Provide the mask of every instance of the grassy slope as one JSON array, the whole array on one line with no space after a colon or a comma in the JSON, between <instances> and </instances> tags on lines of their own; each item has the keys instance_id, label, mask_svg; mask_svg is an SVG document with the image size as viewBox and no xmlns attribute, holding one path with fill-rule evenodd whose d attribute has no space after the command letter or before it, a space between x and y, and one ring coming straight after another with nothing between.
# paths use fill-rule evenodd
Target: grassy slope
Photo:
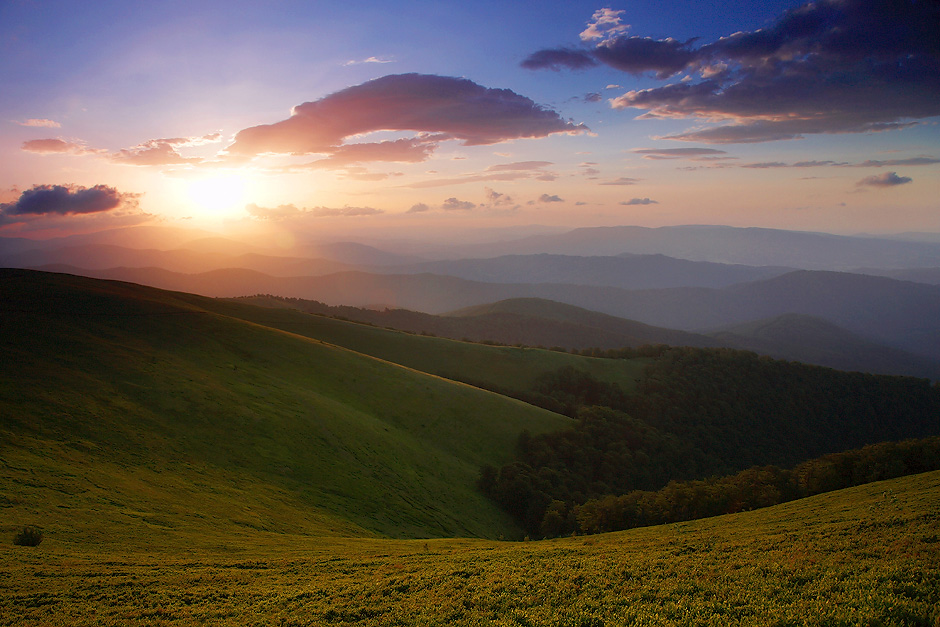
<instances>
[{"instance_id":1,"label":"grassy slope","mask_svg":"<svg viewBox=\"0 0 940 627\"><path fill-rule=\"evenodd\" d=\"M192 302L213 310L268 326L315 338L425 372L466 381L476 381L518 390L528 390L540 375L570 365L589 372L600 380L617 383L626 391L632 391L641 374L647 360L615 360L591 358L540 349L482 345L443 338L421 336L304 313L294 310L257 307L235 301L206 299L198 296L185 296Z\"/></svg>"},{"instance_id":2,"label":"grassy slope","mask_svg":"<svg viewBox=\"0 0 940 627\"><path fill-rule=\"evenodd\" d=\"M209 312L184 296L132 285L24 271L3 271L0 284L3 297L0 334L0 506L4 506L3 532L23 524L42 524L50 533L79 541L104 540L124 534L167 541L190 527L223 538L254 529L311 534L349 534L373 532L402 537L513 534L515 526L472 487L481 464L508 461L516 435L523 429L538 431L563 428L567 419L503 397L404 368L317 341Z\"/></svg>"},{"instance_id":3,"label":"grassy slope","mask_svg":"<svg viewBox=\"0 0 940 627\"><path fill-rule=\"evenodd\" d=\"M0 544L0 625L38 624L47 625L322 625L326 624L464 626L714 625L900 625L936 626L940 620L940 471L862 486L752 512L606 535L526 543L499 543L476 540L403 541L370 539L315 539L255 532L238 544L219 549L194 536L189 546L174 551L123 545L108 548L64 544L53 536L34 549Z\"/></svg>"}]
</instances>

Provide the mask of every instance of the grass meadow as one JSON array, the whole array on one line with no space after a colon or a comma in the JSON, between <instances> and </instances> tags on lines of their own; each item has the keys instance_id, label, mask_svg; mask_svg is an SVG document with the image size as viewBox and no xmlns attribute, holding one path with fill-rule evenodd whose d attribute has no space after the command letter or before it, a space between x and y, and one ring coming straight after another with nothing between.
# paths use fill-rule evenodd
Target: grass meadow
<instances>
[{"instance_id":1,"label":"grass meadow","mask_svg":"<svg viewBox=\"0 0 940 627\"><path fill-rule=\"evenodd\" d=\"M36 548L13 546L7 541L0 548L0 625L418 625L496 626L737 625L940 626L940 471L866 485L752 512L611 534L532 542L500 542L464 539L401 540L302 536L249 530L230 536L180 530L153 543L143 527L131 536L105 543L61 541L52 535Z\"/></svg>"}]
</instances>

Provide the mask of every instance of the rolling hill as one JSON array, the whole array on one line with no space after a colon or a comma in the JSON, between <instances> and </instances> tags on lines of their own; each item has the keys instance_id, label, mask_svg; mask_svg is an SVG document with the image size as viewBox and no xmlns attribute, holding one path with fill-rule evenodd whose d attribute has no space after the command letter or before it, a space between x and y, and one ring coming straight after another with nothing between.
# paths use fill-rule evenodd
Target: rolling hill
<instances>
[{"instance_id":1,"label":"rolling hill","mask_svg":"<svg viewBox=\"0 0 940 627\"><path fill-rule=\"evenodd\" d=\"M250 529L321 535L377 534L406 537L515 534L514 524L473 488L480 464L509 458L515 437L521 429L554 430L569 423L563 417L500 396L312 339L225 315L208 306L232 307L227 303L135 285L30 271L2 270L0 276L2 290L0 408L3 503L12 508L12 522L40 514L47 528L76 541L104 541L116 534L173 535L184 522L217 537Z\"/></svg>"},{"instance_id":2,"label":"rolling hill","mask_svg":"<svg viewBox=\"0 0 940 627\"><path fill-rule=\"evenodd\" d=\"M923 377L940 380L940 362L873 342L819 318L798 314L785 314L775 317L727 327L707 334L726 346L748 350L780 359L792 360L844 370Z\"/></svg>"}]
</instances>

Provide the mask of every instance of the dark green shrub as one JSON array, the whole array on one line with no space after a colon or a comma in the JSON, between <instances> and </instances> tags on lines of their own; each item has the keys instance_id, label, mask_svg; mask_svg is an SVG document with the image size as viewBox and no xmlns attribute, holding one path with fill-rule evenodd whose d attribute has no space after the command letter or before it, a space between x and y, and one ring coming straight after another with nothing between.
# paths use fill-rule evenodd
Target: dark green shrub
<instances>
[{"instance_id":1,"label":"dark green shrub","mask_svg":"<svg viewBox=\"0 0 940 627\"><path fill-rule=\"evenodd\" d=\"M33 547L39 545L43 538L43 534L41 530L32 526L26 526L14 536L13 541L14 545L25 546L29 546Z\"/></svg>"}]
</instances>

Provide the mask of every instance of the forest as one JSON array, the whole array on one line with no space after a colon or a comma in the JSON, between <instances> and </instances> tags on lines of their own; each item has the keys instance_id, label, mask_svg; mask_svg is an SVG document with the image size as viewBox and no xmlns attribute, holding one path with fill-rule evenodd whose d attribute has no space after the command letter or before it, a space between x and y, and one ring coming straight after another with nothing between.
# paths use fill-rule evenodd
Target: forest
<instances>
[{"instance_id":1,"label":"forest","mask_svg":"<svg viewBox=\"0 0 940 627\"><path fill-rule=\"evenodd\" d=\"M752 509L865 482L938 468L940 439L892 443L940 435L940 389L929 380L851 373L762 357L744 350L649 347L637 350L598 352L593 355L614 358L650 357L650 361L635 393L627 394L615 384L599 381L582 371L568 367L542 377L530 392L516 396L578 419L573 428L534 436L524 431L517 441L516 460L499 468L482 467L478 487L519 521L531 536L544 537L615 530Z\"/></svg>"}]
</instances>

